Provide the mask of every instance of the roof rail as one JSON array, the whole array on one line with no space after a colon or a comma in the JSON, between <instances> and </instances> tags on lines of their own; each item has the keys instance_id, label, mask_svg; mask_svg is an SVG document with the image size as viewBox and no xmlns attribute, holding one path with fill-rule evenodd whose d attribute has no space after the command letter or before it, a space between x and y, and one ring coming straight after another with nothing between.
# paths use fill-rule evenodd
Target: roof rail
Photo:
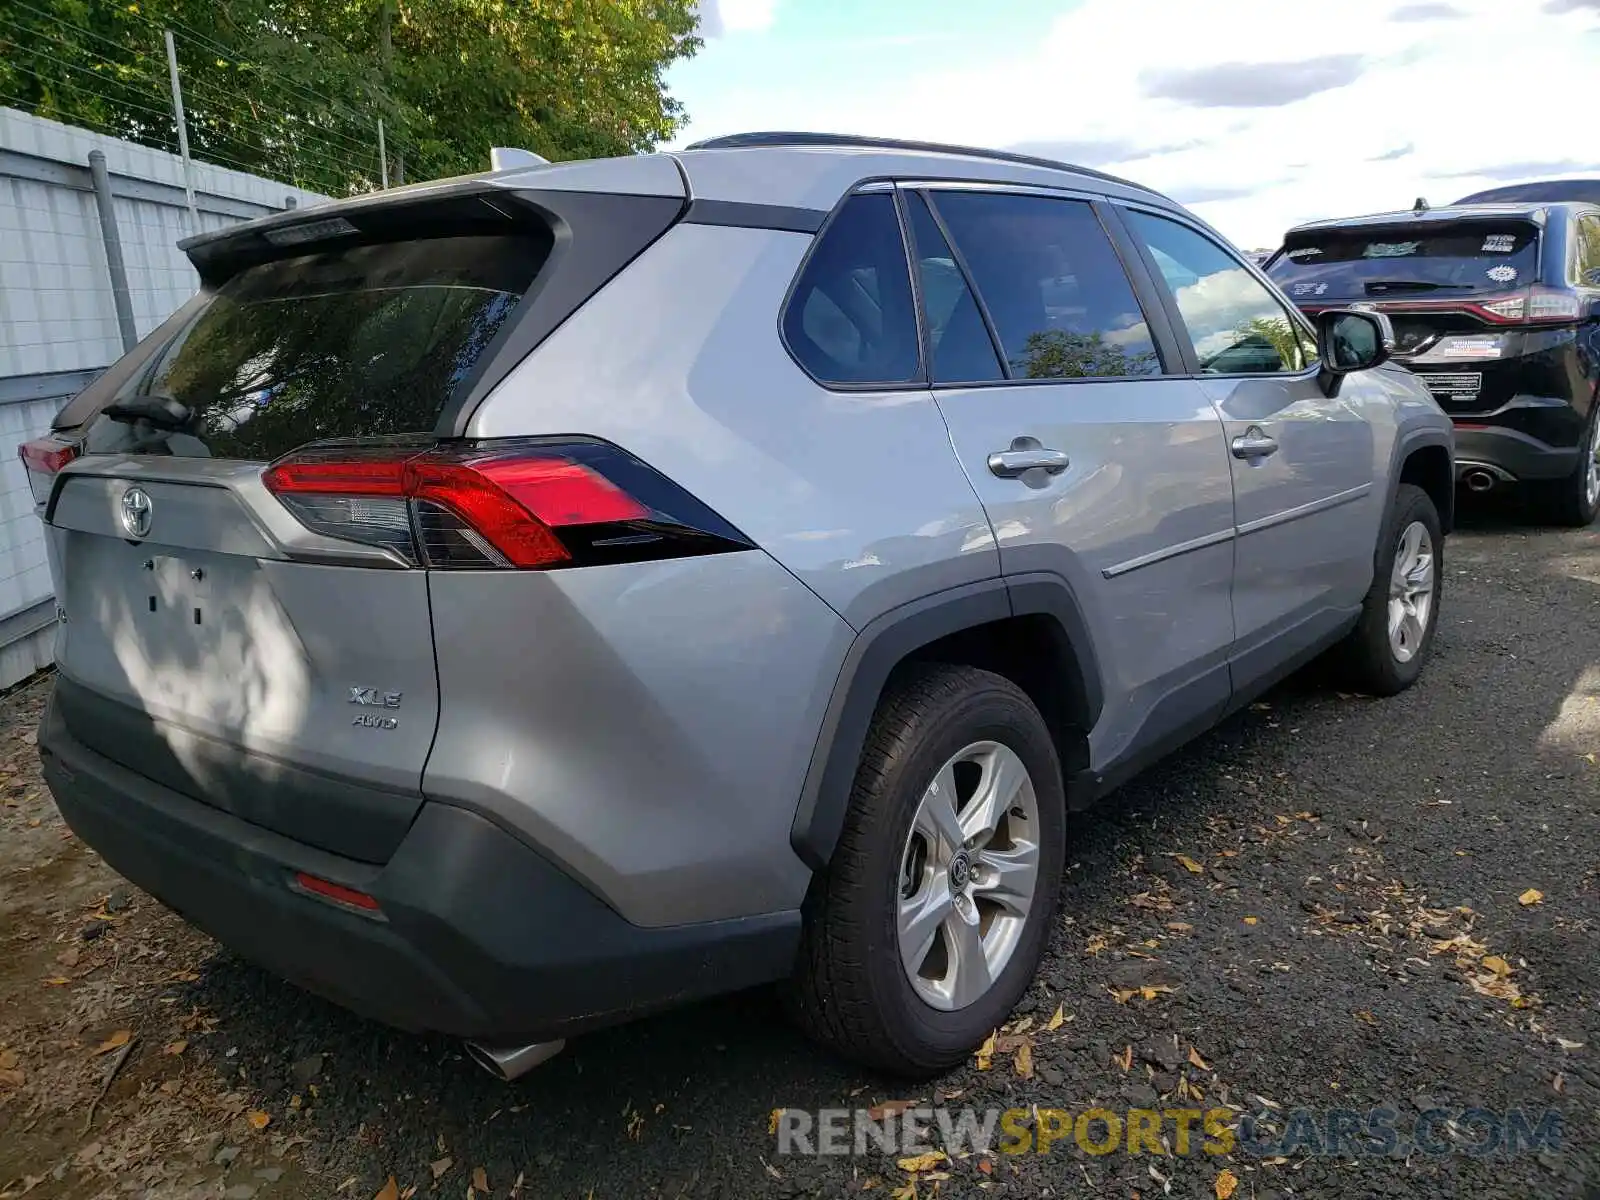
<instances>
[{"instance_id":1,"label":"roof rail","mask_svg":"<svg viewBox=\"0 0 1600 1200\"><path fill-rule=\"evenodd\" d=\"M688 145L685 150L763 147L817 147L872 148L965 156L1066 171L1125 186L1156 196L1161 195L1151 188L1105 172L1052 159L1015 152L913 140L799 131L741 133L710 138Z\"/></svg>"}]
</instances>

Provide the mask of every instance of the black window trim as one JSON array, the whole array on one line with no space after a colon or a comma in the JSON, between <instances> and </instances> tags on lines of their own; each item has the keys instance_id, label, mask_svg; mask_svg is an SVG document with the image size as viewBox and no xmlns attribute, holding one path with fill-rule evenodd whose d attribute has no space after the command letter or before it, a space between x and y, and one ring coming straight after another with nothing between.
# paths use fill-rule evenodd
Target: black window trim
<instances>
[{"instance_id":1,"label":"black window trim","mask_svg":"<svg viewBox=\"0 0 1600 1200\"><path fill-rule=\"evenodd\" d=\"M1169 364L1183 361L1178 355L1183 343L1173 335L1158 294L1142 290L1138 272L1132 271L1117 237L1107 223L1108 197L1076 188L1059 188L985 180L918 180L900 183L901 187L922 193L977 305L1006 378L996 380L931 384L933 391L963 390L1004 387L1066 386L1123 382L1150 382L1188 377L1169 370ZM1143 317L1162 369L1157 375L1095 376L1040 379L1014 377L993 319L962 252L952 236L932 194L945 191L1023 195L1086 204L1104 232Z\"/></svg>"},{"instance_id":2,"label":"black window trim","mask_svg":"<svg viewBox=\"0 0 1600 1200\"><path fill-rule=\"evenodd\" d=\"M1186 372L1178 378L1198 380L1316 380L1321 370L1320 359L1314 359L1310 367L1294 372L1252 372L1218 373L1202 371L1194 351L1193 340L1172 292L1149 251L1127 223L1121 210L1137 211L1175 223L1207 241L1255 278L1280 305L1288 318L1316 343L1315 328L1306 317L1258 267L1233 250L1217 235L1180 212L1154 206L1111 199L1107 205L1143 264L1151 285L1158 295L1174 333L1184 332L1175 340Z\"/></svg>"},{"instance_id":3,"label":"black window trim","mask_svg":"<svg viewBox=\"0 0 1600 1200\"><path fill-rule=\"evenodd\" d=\"M951 254L953 262L973 300L988 337L1002 376L999 380L977 381L962 383L932 383L933 372L930 353L929 374L931 386L939 388L982 386L1012 382L1014 377L996 326L986 302L978 289L963 250L959 247L927 189L916 187L896 189L903 195L916 194L921 197L940 235ZM908 244L915 253L914 237L908 222L906 233ZM919 299L919 321L926 325L926 313L921 311ZM920 274L920 259L916 263L914 274Z\"/></svg>"}]
</instances>

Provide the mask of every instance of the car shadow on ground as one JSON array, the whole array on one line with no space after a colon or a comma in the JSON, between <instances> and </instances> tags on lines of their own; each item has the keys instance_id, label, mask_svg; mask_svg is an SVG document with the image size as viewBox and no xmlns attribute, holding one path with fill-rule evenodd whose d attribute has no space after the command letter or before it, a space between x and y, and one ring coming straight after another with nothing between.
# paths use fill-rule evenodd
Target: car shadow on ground
<instances>
[{"instance_id":1,"label":"car shadow on ground","mask_svg":"<svg viewBox=\"0 0 1600 1200\"><path fill-rule=\"evenodd\" d=\"M745 993L584 1036L521 1081L507 1085L471 1064L454 1041L399 1033L359 1019L224 953L213 959L186 997L221 1022L203 1052L283 1128L311 1139L308 1161L334 1182L357 1175L351 1195L371 1194L388 1176L427 1187L441 1161L446 1181L483 1165L496 1195L521 1173L531 1195L751 1194L784 1187L771 1157L770 1115L775 1108L863 1107L890 1099L937 1099L951 1083L910 1085L863 1072L812 1046L788 1023L770 989ZM1466 790L1498 755L1522 755L1530 770L1569 772L1583 767L1544 738L1588 670L1600 663L1600 633L1540 650L1536 664L1505 646L1535 611L1496 622L1493 614L1528 598L1524 592L1497 599L1480 587L1447 610L1424 685L1390 701L1374 701L1341 694L1326 662L1316 664L1165 761L1077 820L1070 852L1065 917L1081 926L1128 921L1127 895L1161 872L1187 883L1173 857L1203 841L1218 821L1265 820L1295 803L1315 803L1329 828L1371 816L1393 827L1385 850L1396 873L1427 873L1440 851L1436 819L1417 817L1426 795ZM1101 968L1057 933L1028 1004L1037 1008L1105 992ZM1474 505L1463 517L1458 559L1496 550L1521 518L1497 506ZM1470 726L1473 696L1501 675L1513 680L1519 699L1496 715L1498 745L1478 748ZM1192 1020L1228 1021L1228 994L1197 987L1186 1000ZM1546 581L1570 602L1592 607L1600 586L1570 576ZM1428 731L1421 745L1394 751L1391 744L1409 727ZM1550 550L1599 551L1583 534ZM1531 555L1524 566L1537 574L1546 558ZM1186 951L1198 960L1208 949L1199 939ZM1287 895L1278 902L1301 916Z\"/></svg>"}]
</instances>

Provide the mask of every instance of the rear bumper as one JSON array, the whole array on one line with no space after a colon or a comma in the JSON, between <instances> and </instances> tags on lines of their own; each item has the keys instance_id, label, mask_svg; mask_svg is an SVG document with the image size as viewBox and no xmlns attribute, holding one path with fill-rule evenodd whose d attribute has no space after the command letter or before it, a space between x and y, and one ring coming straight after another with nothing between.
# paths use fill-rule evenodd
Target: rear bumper
<instances>
[{"instance_id":1,"label":"rear bumper","mask_svg":"<svg viewBox=\"0 0 1600 1200\"><path fill-rule=\"evenodd\" d=\"M1476 467L1490 467L1495 473L1517 481L1560 480L1573 472L1578 461L1580 450L1578 445L1552 445L1527 432L1497 424L1485 424L1480 419L1468 424L1457 424L1455 434L1457 480Z\"/></svg>"},{"instance_id":2,"label":"rear bumper","mask_svg":"<svg viewBox=\"0 0 1600 1200\"><path fill-rule=\"evenodd\" d=\"M38 736L45 778L69 826L116 870L235 952L340 1005L392 1026L499 1043L543 1040L629 1019L644 1012L781 978L789 972L799 941L797 911L649 930L630 924L533 849L480 815L449 805L426 803L393 857L382 867L346 859L283 837L160 786L83 746L70 735L52 702ZM301 871L365 892L381 905L381 920L291 890L289 882Z\"/></svg>"}]
</instances>

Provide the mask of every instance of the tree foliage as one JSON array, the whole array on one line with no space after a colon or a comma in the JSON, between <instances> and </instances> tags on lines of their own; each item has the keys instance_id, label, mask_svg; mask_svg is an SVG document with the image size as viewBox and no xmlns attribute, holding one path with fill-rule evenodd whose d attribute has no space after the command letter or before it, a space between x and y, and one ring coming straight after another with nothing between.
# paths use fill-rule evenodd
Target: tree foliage
<instances>
[{"instance_id":1,"label":"tree foliage","mask_svg":"<svg viewBox=\"0 0 1600 1200\"><path fill-rule=\"evenodd\" d=\"M553 160L645 151L680 128L683 108L665 92L664 70L699 49L693 0L9 0L0 6L0 103L173 151L177 150L162 30L175 32L193 157L337 195L373 188L381 178L376 127L384 119L391 182L440 177L485 167L491 145L523 146Z\"/></svg>"}]
</instances>

